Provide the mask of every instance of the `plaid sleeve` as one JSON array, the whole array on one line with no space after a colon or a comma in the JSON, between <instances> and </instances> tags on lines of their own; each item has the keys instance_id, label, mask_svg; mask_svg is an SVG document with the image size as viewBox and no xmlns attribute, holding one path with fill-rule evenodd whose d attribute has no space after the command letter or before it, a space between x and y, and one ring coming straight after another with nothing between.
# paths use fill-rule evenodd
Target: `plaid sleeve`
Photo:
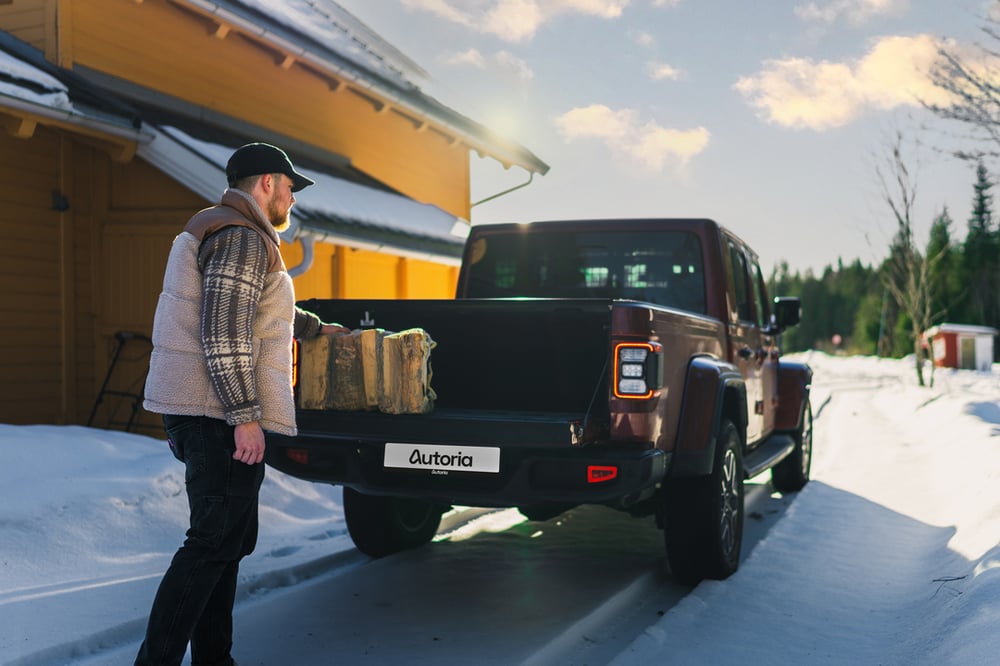
<instances>
[{"instance_id":1,"label":"plaid sleeve","mask_svg":"<svg viewBox=\"0 0 1000 666\"><path fill-rule=\"evenodd\" d=\"M294 334L296 338L303 339L307 339L315 337L320 334L323 323L317 315L296 306L295 310L294 325Z\"/></svg>"},{"instance_id":2,"label":"plaid sleeve","mask_svg":"<svg viewBox=\"0 0 1000 666\"><path fill-rule=\"evenodd\" d=\"M222 229L203 241L199 254L199 262L203 275L203 301L201 317L201 335L209 374L224 408L227 422L231 425L260 420L263 414L256 391L253 362L253 325L260 302L267 270L267 254L263 239L254 231L239 225Z\"/></svg>"}]
</instances>

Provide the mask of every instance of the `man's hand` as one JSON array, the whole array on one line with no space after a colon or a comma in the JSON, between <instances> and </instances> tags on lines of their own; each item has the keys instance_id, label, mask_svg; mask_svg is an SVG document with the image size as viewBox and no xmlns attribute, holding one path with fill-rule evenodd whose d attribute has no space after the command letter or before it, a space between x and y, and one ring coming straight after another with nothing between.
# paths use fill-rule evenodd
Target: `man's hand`
<instances>
[{"instance_id":1,"label":"man's hand","mask_svg":"<svg viewBox=\"0 0 1000 666\"><path fill-rule=\"evenodd\" d=\"M260 463L264 458L265 444L264 433L258 421L235 425L234 434L236 448L232 459L251 465Z\"/></svg>"},{"instance_id":2,"label":"man's hand","mask_svg":"<svg viewBox=\"0 0 1000 666\"><path fill-rule=\"evenodd\" d=\"M326 335L337 334L350 334L352 329L336 324L323 324L320 333Z\"/></svg>"}]
</instances>

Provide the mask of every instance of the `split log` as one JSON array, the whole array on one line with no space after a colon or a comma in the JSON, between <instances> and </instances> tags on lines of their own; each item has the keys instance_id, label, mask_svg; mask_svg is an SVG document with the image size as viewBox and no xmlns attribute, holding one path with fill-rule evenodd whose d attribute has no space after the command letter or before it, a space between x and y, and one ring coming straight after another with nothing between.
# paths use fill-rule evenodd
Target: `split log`
<instances>
[{"instance_id":1,"label":"split log","mask_svg":"<svg viewBox=\"0 0 1000 666\"><path fill-rule=\"evenodd\" d=\"M432 376L431 363L431 351L436 345L427 332L422 329L411 329L385 336L382 341L382 376L378 398L379 410L386 413L397 414L418 414L432 411L436 396L430 385Z\"/></svg>"}]
</instances>

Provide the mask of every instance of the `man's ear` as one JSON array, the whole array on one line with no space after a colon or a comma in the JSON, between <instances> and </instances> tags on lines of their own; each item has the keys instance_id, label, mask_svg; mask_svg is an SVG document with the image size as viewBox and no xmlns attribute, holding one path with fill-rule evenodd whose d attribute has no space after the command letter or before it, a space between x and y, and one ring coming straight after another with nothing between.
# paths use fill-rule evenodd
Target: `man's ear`
<instances>
[{"instance_id":1,"label":"man's ear","mask_svg":"<svg viewBox=\"0 0 1000 666\"><path fill-rule=\"evenodd\" d=\"M259 183L262 189L265 194L270 194L274 186L274 176L271 174L265 174L261 176Z\"/></svg>"}]
</instances>

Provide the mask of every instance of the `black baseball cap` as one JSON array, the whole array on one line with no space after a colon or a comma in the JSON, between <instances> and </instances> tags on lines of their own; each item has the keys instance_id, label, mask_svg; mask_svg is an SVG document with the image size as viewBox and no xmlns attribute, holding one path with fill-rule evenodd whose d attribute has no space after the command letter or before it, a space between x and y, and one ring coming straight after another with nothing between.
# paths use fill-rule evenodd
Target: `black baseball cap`
<instances>
[{"instance_id":1,"label":"black baseball cap","mask_svg":"<svg viewBox=\"0 0 1000 666\"><path fill-rule=\"evenodd\" d=\"M315 184L313 180L296 171L286 153L282 150L267 143L255 142L243 146L237 149L230 158L226 167L226 173L229 186L233 185L240 180L249 176L274 173L283 173L293 180L292 192L296 192L310 185Z\"/></svg>"}]
</instances>

